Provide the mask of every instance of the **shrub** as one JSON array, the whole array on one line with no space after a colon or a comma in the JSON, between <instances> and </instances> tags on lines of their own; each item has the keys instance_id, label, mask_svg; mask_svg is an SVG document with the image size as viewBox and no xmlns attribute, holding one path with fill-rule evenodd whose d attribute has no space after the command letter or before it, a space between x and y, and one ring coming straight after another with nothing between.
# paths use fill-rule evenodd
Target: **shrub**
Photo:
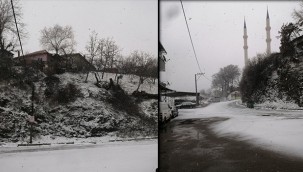
<instances>
[{"instance_id":1,"label":"shrub","mask_svg":"<svg viewBox=\"0 0 303 172\"><path fill-rule=\"evenodd\" d=\"M56 99L58 102L59 103L68 103L76 100L78 98L76 97L81 97L82 95L81 90L75 85L71 83L68 83L64 88L60 89L59 89L57 94Z\"/></svg>"}]
</instances>

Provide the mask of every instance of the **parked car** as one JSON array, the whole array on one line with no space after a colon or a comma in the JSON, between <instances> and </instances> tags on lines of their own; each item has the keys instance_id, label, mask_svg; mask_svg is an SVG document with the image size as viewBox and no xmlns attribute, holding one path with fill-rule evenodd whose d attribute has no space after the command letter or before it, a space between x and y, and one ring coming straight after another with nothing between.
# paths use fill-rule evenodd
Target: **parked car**
<instances>
[{"instance_id":1,"label":"parked car","mask_svg":"<svg viewBox=\"0 0 303 172\"><path fill-rule=\"evenodd\" d=\"M212 97L211 99L210 97L210 102L220 102L220 97Z\"/></svg>"},{"instance_id":2,"label":"parked car","mask_svg":"<svg viewBox=\"0 0 303 172\"><path fill-rule=\"evenodd\" d=\"M172 118L172 112L171 108L167 102L160 102L160 108L159 119L161 123L164 123L168 121Z\"/></svg>"},{"instance_id":3,"label":"parked car","mask_svg":"<svg viewBox=\"0 0 303 172\"><path fill-rule=\"evenodd\" d=\"M196 103L190 102L182 102L181 104L177 105L176 104L176 108L180 109L185 108L195 108L196 107Z\"/></svg>"}]
</instances>

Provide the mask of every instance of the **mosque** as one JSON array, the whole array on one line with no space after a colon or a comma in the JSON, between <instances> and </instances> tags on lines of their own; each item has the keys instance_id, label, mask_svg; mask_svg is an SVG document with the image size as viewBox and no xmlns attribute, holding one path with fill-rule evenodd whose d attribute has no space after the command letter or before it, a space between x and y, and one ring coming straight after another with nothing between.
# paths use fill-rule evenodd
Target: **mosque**
<instances>
[{"instance_id":1,"label":"mosque","mask_svg":"<svg viewBox=\"0 0 303 172\"><path fill-rule=\"evenodd\" d=\"M271 44L270 31L271 29L270 24L270 20L268 10L267 8L266 24L266 41L267 45L266 52L267 55L271 54ZM243 35L244 43L244 47L243 45L244 51L244 56L245 66L249 65L248 64L248 52L247 37L248 39L247 33L246 22L244 17L244 37Z\"/></svg>"}]
</instances>

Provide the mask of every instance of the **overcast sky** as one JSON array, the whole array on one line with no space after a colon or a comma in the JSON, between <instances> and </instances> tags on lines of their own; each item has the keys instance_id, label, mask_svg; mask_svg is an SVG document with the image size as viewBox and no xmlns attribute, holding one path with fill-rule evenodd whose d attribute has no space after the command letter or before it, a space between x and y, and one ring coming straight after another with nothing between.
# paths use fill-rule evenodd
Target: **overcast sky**
<instances>
[{"instance_id":1,"label":"overcast sky","mask_svg":"<svg viewBox=\"0 0 303 172\"><path fill-rule=\"evenodd\" d=\"M157 57L158 25L158 4L157 0L146 0L142 1L134 0L68 0L61 1L57 0L44 0L40 1L36 0L22 0L21 2L23 15L23 21L26 25L25 28L29 34L27 39L23 40L24 44L24 51L27 52L42 50L39 40L41 35L40 31L45 27L49 27L58 24L64 26L69 25L73 27L76 43L77 41L76 50L79 52L85 53L85 47L88 41L90 33L94 30L103 38L112 37L122 49L122 54L126 55L135 50L142 50L153 54Z\"/></svg>"},{"instance_id":2,"label":"overcast sky","mask_svg":"<svg viewBox=\"0 0 303 172\"><path fill-rule=\"evenodd\" d=\"M260 1L251 1L247 2L235 1L217 1L213 2L209 1L183 1L185 11L199 62L203 72L205 72L207 78L211 80L211 76L219 71L220 68L231 64L238 65L241 70L244 66L243 31L244 15L246 19L248 38L248 55L250 59L258 53L264 53L266 49L266 33L265 29L266 25L266 9L268 5L271 28L271 40L272 52L279 52L280 41L277 37L281 26L285 23L293 21L292 14L294 8L299 9L299 1L276 1L272 2ZM170 83L170 88L180 91L194 91L194 74L199 72L191 45L184 18L180 1L160 1L160 40L167 52L167 57L169 60L166 64L166 72L163 73L163 80ZM198 90L210 88L211 82L202 76L198 81Z\"/></svg>"}]
</instances>

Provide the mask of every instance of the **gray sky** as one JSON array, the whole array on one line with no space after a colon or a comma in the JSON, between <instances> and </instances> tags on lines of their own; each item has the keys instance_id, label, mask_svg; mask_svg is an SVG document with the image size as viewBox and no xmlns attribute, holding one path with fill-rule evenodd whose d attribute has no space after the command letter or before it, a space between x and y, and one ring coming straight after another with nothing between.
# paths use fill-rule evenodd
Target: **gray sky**
<instances>
[{"instance_id":1,"label":"gray sky","mask_svg":"<svg viewBox=\"0 0 303 172\"><path fill-rule=\"evenodd\" d=\"M157 0L146 0L142 1L134 0L92 0L88 1L82 0L66 0L62 1L56 0L45 0L41 1L35 0L22 0L21 2L23 15L23 21L26 25L26 29L29 34L27 39L23 41L25 52L29 52L41 50L42 48L39 41L41 35L40 31L45 27L49 27L58 24L63 26L68 25L72 26L77 44L75 49L79 52L85 53L85 47L88 41L91 31L95 30L101 38L112 37L123 50L121 54L126 55L135 50L142 50L153 54L157 57L158 23L158 4Z\"/></svg>"},{"instance_id":2,"label":"gray sky","mask_svg":"<svg viewBox=\"0 0 303 172\"><path fill-rule=\"evenodd\" d=\"M299 9L299 1L276 1L272 2L260 1L250 1L246 2L232 1L217 1L213 2L209 1L183 1L183 4L199 62L203 72L205 72L207 78L211 80L211 76L219 71L220 68L231 64L238 65L241 70L244 66L243 31L244 15L246 19L248 38L248 55L250 59L258 53L264 53L266 49L266 33L265 29L266 25L266 9L268 5L271 28L271 41L272 52L279 52L280 41L277 37L282 24L294 21L291 15L294 8ZM160 4L160 40L167 52L167 57L169 60L166 64L166 72L163 73L163 80L170 83L170 88L180 91L194 91L194 74L199 72L191 45L184 18L181 6L180 1L162 1ZM202 76L198 81L198 90L210 88L211 82Z\"/></svg>"}]
</instances>

